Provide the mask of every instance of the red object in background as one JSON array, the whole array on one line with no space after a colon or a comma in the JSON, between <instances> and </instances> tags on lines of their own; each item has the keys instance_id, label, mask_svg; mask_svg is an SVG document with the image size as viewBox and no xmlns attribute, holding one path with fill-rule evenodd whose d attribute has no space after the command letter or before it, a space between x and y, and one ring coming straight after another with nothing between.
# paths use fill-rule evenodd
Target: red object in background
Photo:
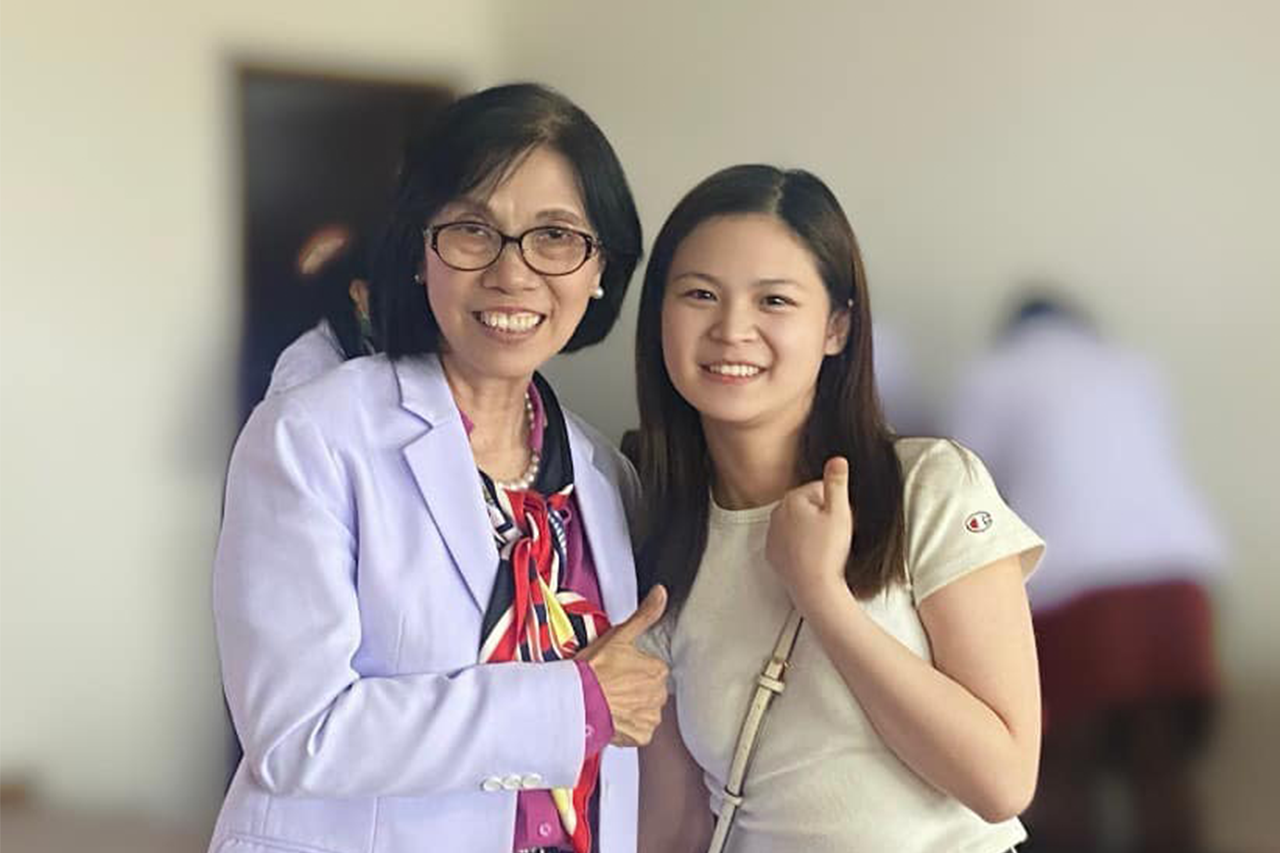
<instances>
[{"instance_id":1,"label":"red object in background","mask_svg":"<svg viewBox=\"0 0 1280 853\"><path fill-rule=\"evenodd\" d=\"M1046 727L1060 726L1101 713L1152 700L1213 699L1219 691L1219 673L1214 653L1212 613L1206 592L1199 584L1179 579L1093 591L1034 617Z\"/></svg>"}]
</instances>

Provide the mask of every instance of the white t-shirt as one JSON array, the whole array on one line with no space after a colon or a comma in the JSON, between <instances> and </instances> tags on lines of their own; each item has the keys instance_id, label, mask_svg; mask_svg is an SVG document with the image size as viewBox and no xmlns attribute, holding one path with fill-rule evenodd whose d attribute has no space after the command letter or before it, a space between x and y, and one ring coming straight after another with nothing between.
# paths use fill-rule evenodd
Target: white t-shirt
<instances>
[{"instance_id":1,"label":"white t-shirt","mask_svg":"<svg viewBox=\"0 0 1280 853\"><path fill-rule=\"evenodd\" d=\"M792 656L785 692L773 702L760 733L727 849L733 853L804 851L810 853L998 853L1026 838L1016 818L993 826L913 773L883 742L810 630L802 627ZM712 504L705 558L685 606L641 638L643 646L670 664L681 734L692 756L703 769L712 811L716 811L740 728L759 673L791 608L788 595L764 556L771 506L731 512ZM923 598L972 571L1009 555L1020 555L1025 576L1030 574L1043 550L1043 541L1005 505L979 458L952 442L936 439L903 439L896 444L904 476L908 585L895 584L861 605L874 621L925 660L931 660L928 641L916 609Z\"/></svg>"}]
</instances>

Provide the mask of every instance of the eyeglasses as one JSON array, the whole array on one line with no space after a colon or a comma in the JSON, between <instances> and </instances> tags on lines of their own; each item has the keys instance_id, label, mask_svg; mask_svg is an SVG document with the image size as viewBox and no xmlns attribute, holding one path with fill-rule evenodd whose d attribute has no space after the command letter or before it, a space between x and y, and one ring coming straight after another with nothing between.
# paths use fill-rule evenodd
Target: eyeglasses
<instances>
[{"instance_id":1,"label":"eyeglasses","mask_svg":"<svg viewBox=\"0 0 1280 853\"><path fill-rule=\"evenodd\" d=\"M427 227L423 232L431 248L447 266L459 271L478 271L495 264L508 242L516 244L524 261L533 271L546 276L562 276L575 272L603 248L597 238L587 233L560 226L541 226L530 229L516 236L507 235L484 223L471 221L462 221Z\"/></svg>"}]
</instances>

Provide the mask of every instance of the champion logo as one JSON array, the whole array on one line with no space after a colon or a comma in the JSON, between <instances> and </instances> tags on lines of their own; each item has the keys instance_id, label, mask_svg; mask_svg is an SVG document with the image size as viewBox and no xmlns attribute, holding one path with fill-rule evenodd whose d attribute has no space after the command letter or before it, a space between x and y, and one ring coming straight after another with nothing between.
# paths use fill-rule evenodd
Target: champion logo
<instances>
[{"instance_id":1,"label":"champion logo","mask_svg":"<svg viewBox=\"0 0 1280 853\"><path fill-rule=\"evenodd\" d=\"M992 526L993 520L990 514L986 512L976 512L969 516L965 523L965 529L972 533L980 533L984 532Z\"/></svg>"}]
</instances>

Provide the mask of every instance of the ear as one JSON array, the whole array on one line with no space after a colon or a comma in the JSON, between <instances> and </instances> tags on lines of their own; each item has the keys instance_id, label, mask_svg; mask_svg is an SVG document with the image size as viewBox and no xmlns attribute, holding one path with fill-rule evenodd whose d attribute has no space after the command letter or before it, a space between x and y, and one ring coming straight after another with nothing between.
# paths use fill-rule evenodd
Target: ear
<instances>
[{"instance_id":1,"label":"ear","mask_svg":"<svg viewBox=\"0 0 1280 853\"><path fill-rule=\"evenodd\" d=\"M361 315L368 316L369 312L369 287L367 281L362 278L356 278L351 281L348 290L349 297L358 310Z\"/></svg>"},{"instance_id":2,"label":"ear","mask_svg":"<svg viewBox=\"0 0 1280 853\"><path fill-rule=\"evenodd\" d=\"M851 323L851 308L843 307L832 312L828 320L824 349L824 355L835 355L843 351L848 341Z\"/></svg>"}]
</instances>

